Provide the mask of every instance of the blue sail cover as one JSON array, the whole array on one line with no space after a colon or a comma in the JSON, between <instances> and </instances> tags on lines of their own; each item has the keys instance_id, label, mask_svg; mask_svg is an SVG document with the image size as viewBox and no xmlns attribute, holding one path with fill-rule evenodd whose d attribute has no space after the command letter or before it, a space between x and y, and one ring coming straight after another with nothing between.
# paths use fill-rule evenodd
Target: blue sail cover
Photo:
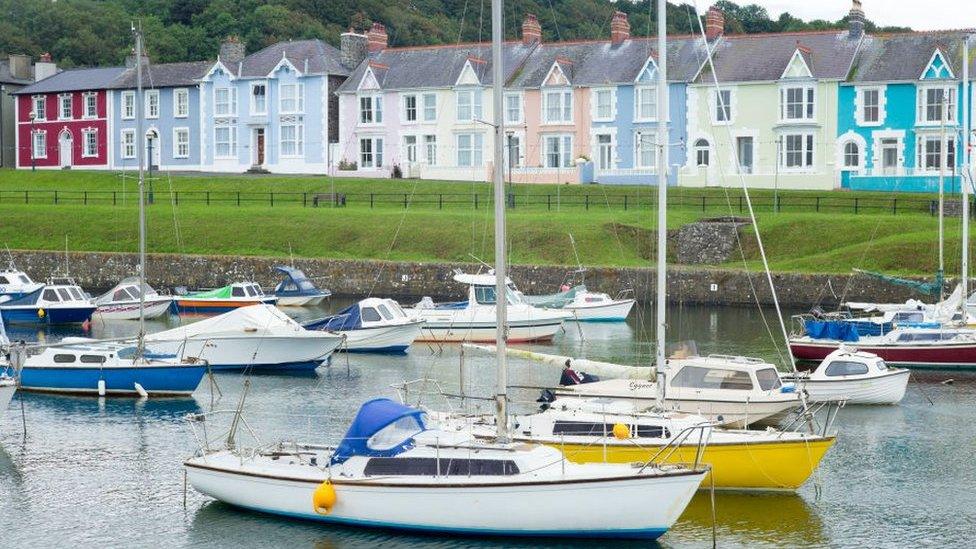
<instances>
[{"instance_id":1,"label":"blue sail cover","mask_svg":"<svg viewBox=\"0 0 976 549\"><path fill-rule=\"evenodd\" d=\"M351 330L361 329L362 325L361 310L358 302L334 315L320 319L307 322L303 324L303 327L308 330L346 331Z\"/></svg>"},{"instance_id":2,"label":"blue sail cover","mask_svg":"<svg viewBox=\"0 0 976 549\"><path fill-rule=\"evenodd\" d=\"M426 429L424 422L424 411L401 404L387 398L377 398L364 403L331 458L331 463L336 464L342 463L354 456L389 457L394 456L412 447L414 435ZM382 448L369 447L368 440L375 434L404 418L410 418L415 424L411 434L405 436L403 440L390 446ZM406 434L408 430L401 431Z\"/></svg>"},{"instance_id":3,"label":"blue sail cover","mask_svg":"<svg viewBox=\"0 0 976 549\"><path fill-rule=\"evenodd\" d=\"M843 341L848 342L855 342L859 340L859 335L857 326L849 322L841 321L804 320L804 326L807 334L814 339L826 339Z\"/></svg>"}]
</instances>

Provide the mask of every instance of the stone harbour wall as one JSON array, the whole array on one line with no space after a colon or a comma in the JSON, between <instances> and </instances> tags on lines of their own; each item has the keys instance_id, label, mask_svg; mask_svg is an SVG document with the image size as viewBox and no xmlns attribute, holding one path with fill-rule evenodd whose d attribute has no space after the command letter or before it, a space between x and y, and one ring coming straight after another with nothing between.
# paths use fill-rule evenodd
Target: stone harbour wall
<instances>
[{"instance_id":1,"label":"stone harbour wall","mask_svg":"<svg viewBox=\"0 0 976 549\"><path fill-rule=\"evenodd\" d=\"M293 262L319 285L341 295L360 296L366 294L407 298L429 295L436 298L459 298L464 289L451 279L455 268L474 273L480 266L466 263L428 263L325 259L297 259ZM147 261L148 282L159 290L184 286L191 289L217 287L240 280L255 280L269 292L280 279L272 267L283 262L283 258L150 254ZM674 266L668 272L668 298L672 303L735 305L773 304L765 273L705 267ZM827 306L835 305L848 283L847 300L897 302L916 296L907 289L862 276L786 273L774 273L773 278L781 305L785 307L808 308L816 304ZM107 290L123 278L136 274L137 254L77 252L67 255L69 274L84 288L94 294ZM654 300L655 269L651 268L618 268L600 267L587 270L586 283L589 288L614 295L631 289L638 301ZM510 277L525 294L555 293L571 266L525 266L517 265L510 268ZM52 274L64 272L65 253L46 251L14 251L13 256L17 266L39 282Z\"/></svg>"}]
</instances>

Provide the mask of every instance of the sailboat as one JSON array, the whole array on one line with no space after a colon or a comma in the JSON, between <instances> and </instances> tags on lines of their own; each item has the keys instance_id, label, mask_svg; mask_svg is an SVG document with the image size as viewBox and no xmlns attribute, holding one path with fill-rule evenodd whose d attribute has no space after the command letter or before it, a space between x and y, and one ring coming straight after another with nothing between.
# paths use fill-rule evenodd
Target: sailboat
<instances>
[{"instance_id":1,"label":"sailboat","mask_svg":"<svg viewBox=\"0 0 976 549\"><path fill-rule=\"evenodd\" d=\"M41 352L27 357L19 368L20 388L24 390L56 393L139 396L162 395L167 396L192 394L206 373L206 365L203 361L184 362L171 355L157 354L145 346L145 292L139 292L139 335L136 343L102 342L94 340L42 347ZM145 287L146 239L145 202L144 198L145 180L143 170L144 156L142 125L142 33L133 28L136 44L137 74L137 151L139 166L139 287Z\"/></svg>"},{"instance_id":2,"label":"sailboat","mask_svg":"<svg viewBox=\"0 0 976 549\"><path fill-rule=\"evenodd\" d=\"M554 448L513 442L508 434L505 301L500 299L496 309L498 352L496 356L498 384L496 396L497 429L493 440L479 440L467 432L450 433L430 427L423 411L386 399L369 400L362 406L342 441L335 447L285 443L257 449L204 450L184 463L188 478L194 489L230 504L274 514L340 524L391 528L400 530L460 534L565 537L657 538L669 529L686 507L705 475L703 468L675 465L573 464ZM495 134L495 166L501 166L504 129L502 117L502 0L493 0L493 78ZM506 294L505 204L501 170L495 170L495 287L498 295Z\"/></svg>"}]
</instances>

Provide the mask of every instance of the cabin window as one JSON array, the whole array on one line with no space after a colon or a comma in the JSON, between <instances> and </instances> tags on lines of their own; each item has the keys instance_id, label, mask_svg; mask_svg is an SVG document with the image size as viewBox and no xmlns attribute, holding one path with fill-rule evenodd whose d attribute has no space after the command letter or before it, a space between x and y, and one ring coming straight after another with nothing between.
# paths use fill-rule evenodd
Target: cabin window
<instances>
[{"instance_id":1,"label":"cabin window","mask_svg":"<svg viewBox=\"0 0 976 549\"><path fill-rule=\"evenodd\" d=\"M893 322L924 322L924 314L921 312L897 312L893 317Z\"/></svg>"},{"instance_id":2,"label":"cabin window","mask_svg":"<svg viewBox=\"0 0 976 549\"><path fill-rule=\"evenodd\" d=\"M369 307L365 307L361 309L361 315L363 320L369 322L377 322L382 320L379 314L375 308Z\"/></svg>"},{"instance_id":3,"label":"cabin window","mask_svg":"<svg viewBox=\"0 0 976 549\"><path fill-rule=\"evenodd\" d=\"M71 301L72 299L70 292L67 289L63 288L58 288L57 290L63 302L64 301Z\"/></svg>"},{"instance_id":4,"label":"cabin window","mask_svg":"<svg viewBox=\"0 0 976 549\"><path fill-rule=\"evenodd\" d=\"M255 285L253 285L252 288L254 292L254 295L259 297L263 296L263 292L260 287L261 286Z\"/></svg>"},{"instance_id":5,"label":"cabin window","mask_svg":"<svg viewBox=\"0 0 976 549\"><path fill-rule=\"evenodd\" d=\"M127 289L126 288L126 292L133 298L138 299L140 295L140 293L137 287L131 287Z\"/></svg>"},{"instance_id":6,"label":"cabin window","mask_svg":"<svg viewBox=\"0 0 976 549\"><path fill-rule=\"evenodd\" d=\"M61 364L70 363L74 363L76 360L76 356L71 354L55 354L53 358L53 362Z\"/></svg>"},{"instance_id":7,"label":"cabin window","mask_svg":"<svg viewBox=\"0 0 976 549\"><path fill-rule=\"evenodd\" d=\"M401 418L385 427L374 434L367 440L367 447L373 450L388 450L396 447L424 430L422 424L414 415L409 415Z\"/></svg>"},{"instance_id":8,"label":"cabin window","mask_svg":"<svg viewBox=\"0 0 976 549\"><path fill-rule=\"evenodd\" d=\"M846 361L835 361L829 364L824 374L829 377L837 376L856 375L860 375L868 373L868 366L865 364L860 362Z\"/></svg>"},{"instance_id":9,"label":"cabin window","mask_svg":"<svg viewBox=\"0 0 976 549\"><path fill-rule=\"evenodd\" d=\"M0 284L10 284L10 282L6 277L0 276Z\"/></svg>"},{"instance_id":10,"label":"cabin window","mask_svg":"<svg viewBox=\"0 0 976 549\"><path fill-rule=\"evenodd\" d=\"M77 300L82 300L85 298L84 297L79 289L75 287L72 287L68 289L70 291L72 296Z\"/></svg>"},{"instance_id":11,"label":"cabin window","mask_svg":"<svg viewBox=\"0 0 976 549\"><path fill-rule=\"evenodd\" d=\"M125 288L116 291L113 295L113 300L118 301L129 299L131 299L131 296Z\"/></svg>"},{"instance_id":12,"label":"cabin window","mask_svg":"<svg viewBox=\"0 0 976 549\"><path fill-rule=\"evenodd\" d=\"M46 289L43 293L43 300L50 302L59 302L60 300L57 294L57 292L52 289Z\"/></svg>"},{"instance_id":13,"label":"cabin window","mask_svg":"<svg viewBox=\"0 0 976 549\"><path fill-rule=\"evenodd\" d=\"M387 307L381 303L377 308L384 319L388 320L392 320L394 318Z\"/></svg>"},{"instance_id":14,"label":"cabin window","mask_svg":"<svg viewBox=\"0 0 976 549\"><path fill-rule=\"evenodd\" d=\"M246 287L247 295L250 297L254 297L257 295L255 291L253 286L248 286Z\"/></svg>"},{"instance_id":15,"label":"cabin window","mask_svg":"<svg viewBox=\"0 0 976 549\"><path fill-rule=\"evenodd\" d=\"M245 291L243 287L233 287L232 290L231 295L234 297L244 297L246 296Z\"/></svg>"},{"instance_id":16,"label":"cabin window","mask_svg":"<svg viewBox=\"0 0 976 549\"><path fill-rule=\"evenodd\" d=\"M579 436L592 436L601 437L612 433L614 425L596 422L575 421L565 420L558 420L554 423L553 430L553 435ZM671 436L669 431L666 427L659 425L637 424L634 432L635 436L641 438L667 438Z\"/></svg>"},{"instance_id":17,"label":"cabin window","mask_svg":"<svg viewBox=\"0 0 976 549\"><path fill-rule=\"evenodd\" d=\"M519 474L519 469L514 460L473 459L443 459L429 458L378 457L369 459L363 473L368 476L397 476L401 475L420 476L434 476L439 474L443 476L507 476Z\"/></svg>"},{"instance_id":18,"label":"cabin window","mask_svg":"<svg viewBox=\"0 0 976 549\"><path fill-rule=\"evenodd\" d=\"M298 287L295 283L291 282L287 282L282 285L281 290L283 291L292 292L296 292L298 291Z\"/></svg>"},{"instance_id":19,"label":"cabin window","mask_svg":"<svg viewBox=\"0 0 976 549\"><path fill-rule=\"evenodd\" d=\"M23 275L20 275L20 281L25 284L30 284L31 282L31 280L27 277Z\"/></svg>"},{"instance_id":20,"label":"cabin window","mask_svg":"<svg viewBox=\"0 0 976 549\"><path fill-rule=\"evenodd\" d=\"M488 304L492 305L496 303L496 297L495 288L488 286L475 286L475 299L480 304Z\"/></svg>"},{"instance_id":21,"label":"cabin window","mask_svg":"<svg viewBox=\"0 0 976 549\"><path fill-rule=\"evenodd\" d=\"M102 355L84 355L84 354L80 356L80 362L83 363L94 364L98 364L105 363L107 359Z\"/></svg>"},{"instance_id":22,"label":"cabin window","mask_svg":"<svg viewBox=\"0 0 976 549\"><path fill-rule=\"evenodd\" d=\"M886 362L883 360L878 360L876 363L876 368L880 371L886 371L889 369Z\"/></svg>"},{"instance_id":23,"label":"cabin window","mask_svg":"<svg viewBox=\"0 0 976 549\"><path fill-rule=\"evenodd\" d=\"M929 342L946 340L950 340L954 338L956 334L950 333L945 334L937 332L924 332L922 333L907 333L899 336L898 341L905 342L917 341L918 342Z\"/></svg>"},{"instance_id":24,"label":"cabin window","mask_svg":"<svg viewBox=\"0 0 976 549\"><path fill-rule=\"evenodd\" d=\"M744 371L690 366L686 366L674 376L671 385L675 387L682 387L700 389L719 389L752 390L754 386L748 373Z\"/></svg>"},{"instance_id":25,"label":"cabin window","mask_svg":"<svg viewBox=\"0 0 976 549\"><path fill-rule=\"evenodd\" d=\"M778 372L773 368L767 368L756 371L756 375L760 388L765 391L773 390L781 387L782 385Z\"/></svg>"}]
</instances>

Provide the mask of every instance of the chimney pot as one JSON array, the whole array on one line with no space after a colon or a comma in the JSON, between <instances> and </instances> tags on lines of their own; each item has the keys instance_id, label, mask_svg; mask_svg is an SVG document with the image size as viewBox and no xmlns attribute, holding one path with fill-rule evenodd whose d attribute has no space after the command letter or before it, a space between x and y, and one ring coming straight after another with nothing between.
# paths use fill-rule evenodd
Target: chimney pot
<instances>
[{"instance_id":1,"label":"chimney pot","mask_svg":"<svg viewBox=\"0 0 976 549\"><path fill-rule=\"evenodd\" d=\"M537 43L541 43L542 39L542 31L541 26L535 14L527 14L522 24L522 40L525 45L531 45Z\"/></svg>"},{"instance_id":2,"label":"chimney pot","mask_svg":"<svg viewBox=\"0 0 976 549\"><path fill-rule=\"evenodd\" d=\"M620 11L616 11L613 16L610 24L611 34L611 44L615 46L619 45L630 38L630 26L627 14Z\"/></svg>"},{"instance_id":3,"label":"chimney pot","mask_svg":"<svg viewBox=\"0 0 976 549\"><path fill-rule=\"evenodd\" d=\"M245 54L245 46L237 36L231 35L226 38L221 44L218 59L226 65L236 65L244 60Z\"/></svg>"},{"instance_id":4,"label":"chimney pot","mask_svg":"<svg viewBox=\"0 0 976 549\"><path fill-rule=\"evenodd\" d=\"M372 26L366 35L367 39L367 48L370 53L382 51L388 47L388 35L384 25L378 22L374 22Z\"/></svg>"},{"instance_id":5,"label":"chimney pot","mask_svg":"<svg viewBox=\"0 0 976 549\"><path fill-rule=\"evenodd\" d=\"M706 23L705 27L706 39L709 41L714 41L723 35L724 29L724 14L719 8L712 6L708 11L706 15Z\"/></svg>"}]
</instances>

